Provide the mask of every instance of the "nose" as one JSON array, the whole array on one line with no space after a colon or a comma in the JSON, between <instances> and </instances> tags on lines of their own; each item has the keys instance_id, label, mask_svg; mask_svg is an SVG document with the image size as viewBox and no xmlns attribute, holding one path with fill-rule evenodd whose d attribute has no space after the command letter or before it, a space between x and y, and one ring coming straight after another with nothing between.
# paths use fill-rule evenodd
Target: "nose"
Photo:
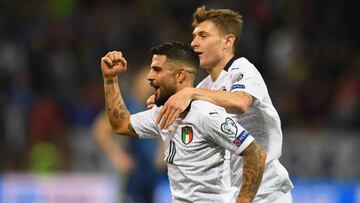
<instances>
[{"instance_id":1,"label":"nose","mask_svg":"<svg viewBox=\"0 0 360 203\"><path fill-rule=\"evenodd\" d=\"M147 80L151 82L152 80L153 82L154 78L152 69L150 69L147 75Z\"/></svg>"},{"instance_id":2,"label":"nose","mask_svg":"<svg viewBox=\"0 0 360 203\"><path fill-rule=\"evenodd\" d=\"M197 36L196 38L195 36L191 42L191 47L194 48L199 46L198 43Z\"/></svg>"}]
</instances>

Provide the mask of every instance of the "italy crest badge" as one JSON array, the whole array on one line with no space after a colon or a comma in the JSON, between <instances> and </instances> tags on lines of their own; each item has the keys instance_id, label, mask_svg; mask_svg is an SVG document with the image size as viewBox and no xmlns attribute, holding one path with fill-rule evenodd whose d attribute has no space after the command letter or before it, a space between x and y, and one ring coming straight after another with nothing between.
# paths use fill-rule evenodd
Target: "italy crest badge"
<instances>
[{"instance_id":1,"label":"italy crest badge","mask_svg":"<svg viewBox=\"0 0 360 203\"><path fill-rule=\"evenodd\" d=\"M181 138L183 143L187 145L188 144L192 141L193 137L193 132L192 127L188 126L184 126L186 127L182 127L181 132Z\"/></svg>"}]
</instances>

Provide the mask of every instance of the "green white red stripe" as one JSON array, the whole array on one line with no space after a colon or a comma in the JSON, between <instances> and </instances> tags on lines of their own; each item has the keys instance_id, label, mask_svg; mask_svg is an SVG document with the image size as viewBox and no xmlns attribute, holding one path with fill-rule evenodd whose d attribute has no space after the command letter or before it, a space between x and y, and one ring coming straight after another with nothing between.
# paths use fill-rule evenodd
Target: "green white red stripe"
<instances>
[{"instance_id":1,"label":"green white red stripe","mask_svg":"<svg viewBox=\"0 0 360 203\"><path fill-rule=\"evenodd\" d=\"M182 127L182 131L181 136L182 142L187 145L188 144L192 141L193 137L193 132L191 127L189 126L184 126L186 127Z\"/></svg>"}]
</instances>

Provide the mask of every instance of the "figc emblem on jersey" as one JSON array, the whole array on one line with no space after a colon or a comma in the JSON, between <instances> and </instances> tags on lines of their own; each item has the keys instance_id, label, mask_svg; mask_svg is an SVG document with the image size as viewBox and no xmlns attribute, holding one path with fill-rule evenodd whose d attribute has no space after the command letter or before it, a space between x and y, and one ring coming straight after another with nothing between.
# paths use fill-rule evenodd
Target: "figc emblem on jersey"
<instances>
[{"instance_id":1,"label":"figc emblem on jersey","mask_svg":"<svg viewBox=\"0 0 360 203\"><path fill-rule=\"evenodd\" d=\"M192 127L188 126L184 126L186 127L182 127L181 132L181 138L183 143L187 145L188 144L193 140L193 132Z\"/></svg>"},{"instance_id":2,"label":"figc emblem on jersey","mask_svg":"<svg viewBox=\"0 0 360 203\"><path fill-rule=\"evenodd\" d=\"M230 118L228 116L225 120L225 122L221 124L221 130L225 133L229 135L234 135L232 136L236 137L237 133L238 130L236 125L234 121Z\"/></svg>"}]
</instances>

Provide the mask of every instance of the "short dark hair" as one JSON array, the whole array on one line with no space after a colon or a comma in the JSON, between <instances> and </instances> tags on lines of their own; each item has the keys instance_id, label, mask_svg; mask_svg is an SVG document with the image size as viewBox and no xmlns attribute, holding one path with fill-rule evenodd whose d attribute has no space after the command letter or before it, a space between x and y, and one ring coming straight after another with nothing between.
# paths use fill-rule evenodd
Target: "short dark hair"
<instances>
[{"instance_id":1,"label":"short dark hair","mask_svg":"<svg viewBox=\"0 0 360 203\"><path fill-rule=\"evenodd\" d=\"M165 55L169 60L176 61L182 63L197 72L199 65L200 67L199 57L197 53L192 49L192 47L184 43L176 41L171 41L173 42L168 42L164 43L150 49L151 54L156 55L154 54L161 55Z\"/></svg>"}]
</instances>

